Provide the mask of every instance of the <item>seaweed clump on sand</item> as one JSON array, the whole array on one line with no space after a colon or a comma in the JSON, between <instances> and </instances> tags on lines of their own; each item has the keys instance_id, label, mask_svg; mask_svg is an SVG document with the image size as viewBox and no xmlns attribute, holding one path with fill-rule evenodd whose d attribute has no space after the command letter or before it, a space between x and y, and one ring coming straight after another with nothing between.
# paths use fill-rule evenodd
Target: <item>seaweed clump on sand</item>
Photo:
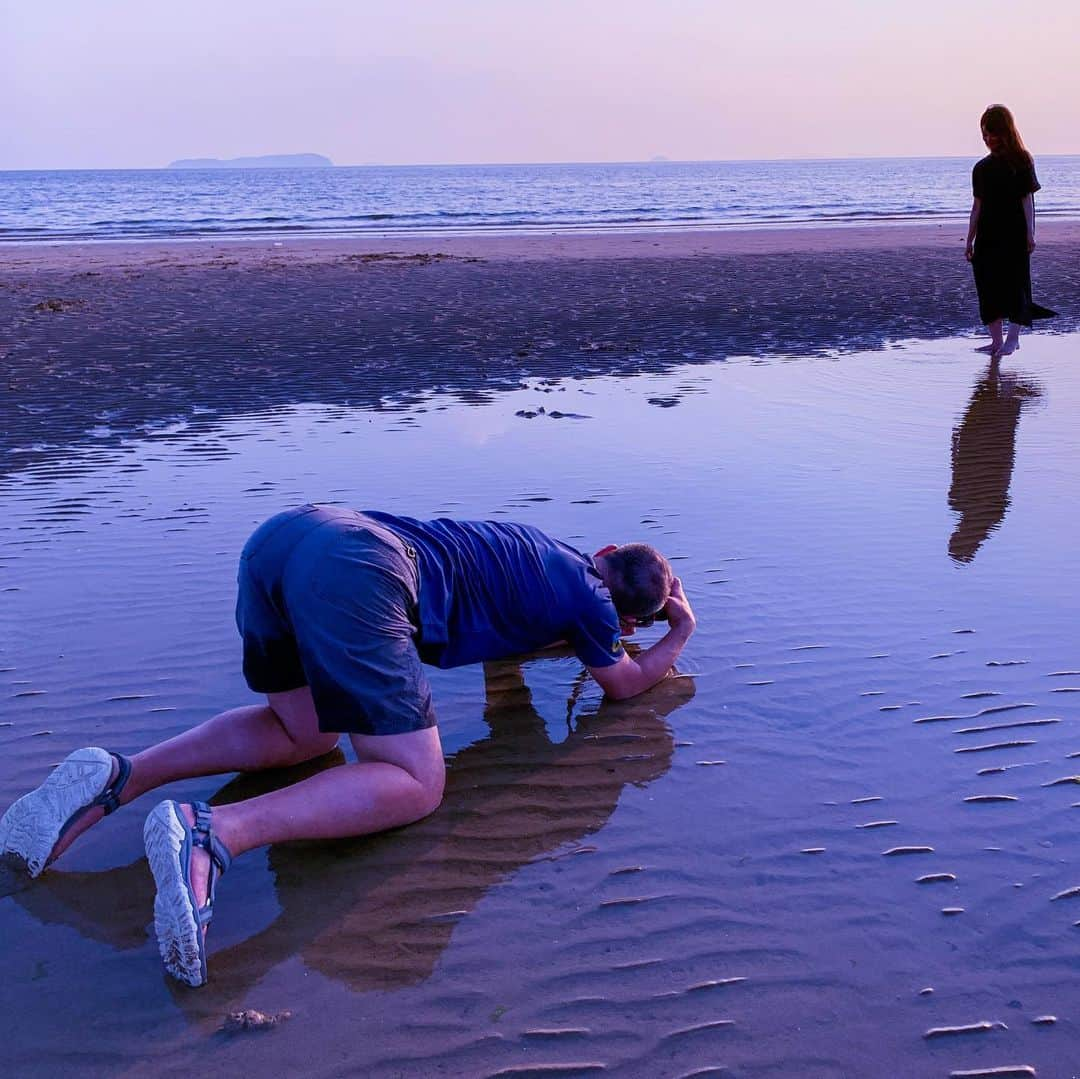
<instances>
[{"instance_id":1,"label":"seaweed clump on sand","mask_svg":"<svg viewBox=\"0 0 1080 1079\"><path fill-rule=\"evenodd\" d=\"M228 1013L224 1019L222 1030L226 1033L238 1033L252 1031L263 1031L275 1028L292 1017L292 1012L287 1010L271 1014L252 1009L244 1009Z\"/></svg>"}]
</instances>

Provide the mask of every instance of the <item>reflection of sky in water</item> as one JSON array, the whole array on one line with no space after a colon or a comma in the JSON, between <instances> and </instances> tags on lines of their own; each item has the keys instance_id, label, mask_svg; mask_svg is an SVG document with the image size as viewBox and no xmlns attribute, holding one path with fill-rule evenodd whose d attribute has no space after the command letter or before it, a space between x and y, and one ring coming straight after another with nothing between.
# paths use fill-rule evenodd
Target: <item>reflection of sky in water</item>
<instances>
[{"instance_id":1,"label":"reflection of sky in water","mask_svg":"<svg viewBox=\"0 0 1080 1079\"><path fill-rule=\"evenodd\" d=\"M673 556L701 623L682 666L700 675L695 698L668 717L680 747L670 773L624 798L603 833L628 858L655 862L668 891L694 904L723 889L725 909L757 912L741 929L757 948L797 951L794 974L815 971L830 1007L844 1006L859 983L842 957L869 954L883 986L909 963L895 951L897 939L944 982L980 965L976 943L962 937L955 957L921 921L945 905L912 884L917 872L885 869L880 852L895 843L929 843L949 856L918 865L919 873L966 866L969 891L961 897L1030 987L1042 984L1029 965L1032 949L1055 948L1064 964L1070 920L1046 896L1075 882L1064 877L1069 795L1040 785L1072 771L1075 676L1077 597L1075 473L1080 457L1075 338L1029 338L1010 368L1043 391L1019 416L1006 510L966 565L950 559L952 440L986 368L966 341L911 345L882 353L764 364L739 361L623 380L606 378L527 388L472 406L434 395L400 411L366 412L310 405L154 433L124 445L44 458L0 486L1 674L4 805L68 747L92 740L129 750L247 698L232 615L235 558L246 536L264 517L300 501L337 501L422 516L503 517L534 523L590 552L607 541L645 539ZM436 703L448 751L485 737L481 671L433 672ZM579 669L573 660L531 664L532 703L554 741L566 739L567 698ZM93 834L68 864L85 871L138 858L138 811ZM961 727L1040 718L1062 722L979 734L987 741L1025 740L1029 746L959 755ZM252 859L238 876L267 925L274 920L261 861ZM1000 789L1022 798L1002 819L960 799ZM445 962L463 964L503 917L497 908ZM875 818L900 820L887 837L854 829ZM789 861L801 848L827 847L833 862ZM243 939L240 914L224 917L219 939ZM966 1019L998 1000L974 990ZM594 712L599 698L591 684L573 709ZM989 845L1006 848L999 866L978 860ZM884 797L864 814L849 801L870 794ZM977 717L981 709L1012 704L1028 708ZM760 1006L784 1007L782 984ZM734 870L742 857L757 865L752 877ZM958 722L912 723L939 714Z\"/></svg>"}]
</instances>

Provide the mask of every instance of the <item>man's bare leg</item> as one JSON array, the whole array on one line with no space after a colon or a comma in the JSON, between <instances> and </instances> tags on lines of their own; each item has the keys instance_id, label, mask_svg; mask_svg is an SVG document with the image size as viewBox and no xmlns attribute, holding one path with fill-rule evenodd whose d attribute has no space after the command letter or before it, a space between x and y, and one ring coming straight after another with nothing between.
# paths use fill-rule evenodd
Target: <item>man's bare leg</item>
<instances>
[{"instance_id":1,"label":"man's bare leg","mask_svg":"<svg viewBox=\"0 0 1080 1079\"><path fill-rule=\"evenodd\" d=\"M132 772L119 797L120 805L126 804L144 793L178 780L237 771L255 771L298 764L328 752L338 743L339 735L320 732L310 690L303 687L286 693L268 694L268 705L240 707L218 714L200 725L131 756ZM105 814L98 808L83 816L56 844L50 860L55 859Z\"/></svg>"},{"instance_id":2,"label":"man's bare leg","mask_svg":"<svg viewBox=\"0 0 1080 1079\"><path fill-rule=\"evenodd\" d=\"M317 774L302 782L244 801L213 808L212 831L234 857L256 847L282 841L341 838L364 835L411 823L433 812L441 801L445 779L445 766L437 727L396 735L370 736L350 735L360 763L339 766ZM210 859L205 849L193 847L189 872L195 898L201 907L207 900ZM190 826L195 816L189 803L180 807Z\"/></svg>"}]
</instances>

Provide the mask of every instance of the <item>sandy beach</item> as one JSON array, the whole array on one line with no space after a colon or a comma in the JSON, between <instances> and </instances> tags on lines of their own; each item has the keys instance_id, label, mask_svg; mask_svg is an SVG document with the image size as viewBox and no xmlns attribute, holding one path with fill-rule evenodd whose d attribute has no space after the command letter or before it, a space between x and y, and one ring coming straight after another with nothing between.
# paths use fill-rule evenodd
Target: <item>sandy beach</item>
<instances>
[{"instance_id":1,"label":"sandy beach","mask_svg":"<svg viewBox=\"0 0 1080 1079\"><path fill-rule=\"evenodd\" d=\"M332 263L350 255L443 256L501 261L543 261L549 259L620 259L646 257L680 259L689 257L765 254L823 254L867 250L890 251L918 248L963 248L967 220L927 224L907 221L880 224L798 227L745 227L588 231L551 230L454 234L434 236L354 236L346 238L306 238L240 239L0 245L0 268L10 271L143 268L164 262L179 266L211 265L224 259L238 266L251 267L284 261L289 264ZM1041 244L1080 244L1080 220L1039 219L1038 238Z\"/></svg>"},{"instance_id":2,"label":"sandy beach","mask_svg":"<svg viewBox=\"0 0 1080 1079\"><path fill-rule=\"evenodd\" d=\"M257 522L311 499L413 514L523 520L590 552L608 541L648 540L670 556L699 618L676 678L626 703L606 702L575 658L559 651L431 675L449 779L441 811L410 828L353 842L278 845L240 857L222 880L210 937L210 984L189 992L162 975L141 831L151 796L107 818L35 882L0 868L1 1012L9 1021L4 1061L16 1076L232 1076L239 1072L384 1078L565 1076L886 1079L1012 1067L1016 1075L1071 1076L1080 1053L1075 819L1080 688L1075 490L1080 402L1080 228L1046 221L1034 262L1036 296L1062 314L996 369L972 349L979 326L961 226L461 239L0 248L0 737L0 807L32 787L73 747L97 743L127 754L252 698L242 682L233 616L237 553ZM297 770L177 782L159 796L232 802L344 762L338 751ZM223 1020L239 1008L287 1016L270 1031L229 1034Z\"/></svg>"},{"instance_id":3,"label":"sandy beach","mask_svg":"<svg viewBox=\"0 0 1080 1079\"><path fill-rule=\"evenodd\" d=\"M440 387L474 395L527 378L661 370L678 363L876 347L890 341L980 332L970 269L962 256L963 224L946 225L413 239L241 241L158 244L19 245L0 248L0 347L8 389L0 403L0 451L77 439L96 428L99 438L184 416L242 412L300 400L378 405ZM1034 268L1036 295L1062 313L1050 332L1069 329L1080 315L1080 222L1041 222Z\"/></svg>"}]
</instances>

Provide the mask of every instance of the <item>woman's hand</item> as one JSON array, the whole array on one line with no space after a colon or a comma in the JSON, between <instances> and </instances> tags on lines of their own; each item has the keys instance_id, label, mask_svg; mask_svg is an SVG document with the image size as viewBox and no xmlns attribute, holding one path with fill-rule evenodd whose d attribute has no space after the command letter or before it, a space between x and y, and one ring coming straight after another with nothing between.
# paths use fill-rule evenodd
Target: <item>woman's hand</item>
<instances>
[{"instance_id":1,"label":"woman's hand","mask_svg":"<svg viewBox=\"0 0 1080 1079\"><path fill-rule=\"evenodd\" d=\"M1027 241L1027 249L1029 254L1033 253L1036 247L1036 242L1034 236L1029 235Z\"/></svg>"},{"instance_id":2,"label":"woman's hand","mask_svg":"<svg viewBox=\"0 0 1080 1079\"><path fill-rule=\"evenodd\" d=\"M970 242L968 242L965 247L965 257L967 261L971 262L973 259L973 244Z\"/></svg>"}]
</instances>

